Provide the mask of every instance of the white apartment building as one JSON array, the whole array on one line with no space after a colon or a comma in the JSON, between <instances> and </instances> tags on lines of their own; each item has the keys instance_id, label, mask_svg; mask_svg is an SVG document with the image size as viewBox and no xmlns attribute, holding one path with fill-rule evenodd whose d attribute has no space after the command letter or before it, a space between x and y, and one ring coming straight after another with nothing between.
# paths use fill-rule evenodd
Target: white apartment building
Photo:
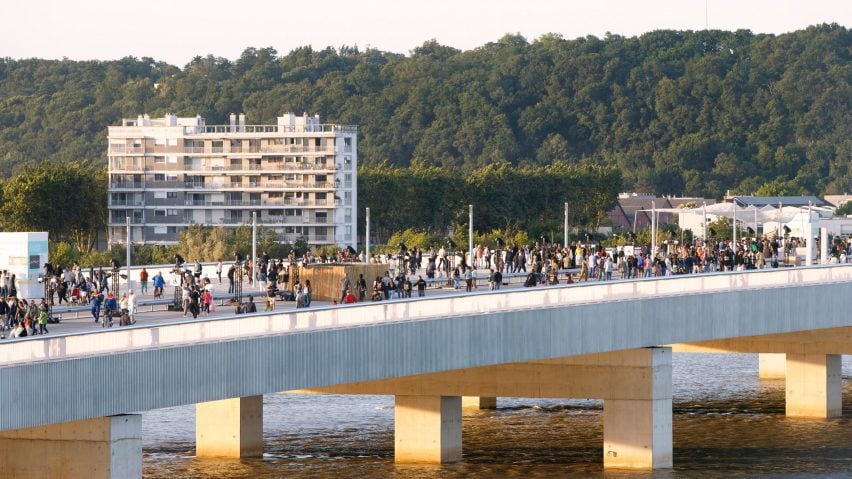
<instances>
[{"instance_id":1,"label":"white apartment building","mask_svg":"<svg viewBox=\"0 0 852 479\"><path fill-rule=\"evenodd\" d=\"M179 241L179 232L194 224L233 227L252 223L252 211L256 214L257 224L275 230L279 241L293 242L301 236L311 245L334 244L356 247L357 201L357 126L321 124L319 117L286 113L271 125L245 125L245 115L231 115L228 125L207 125L203 117L180 118L170 114L155 120L144 114L134 119L123 119L121 125L108 128L109 238L110 243L126 243L126 218L130 218L130 242L140 244L173 244Z\"/></svg>"}]
</instances>

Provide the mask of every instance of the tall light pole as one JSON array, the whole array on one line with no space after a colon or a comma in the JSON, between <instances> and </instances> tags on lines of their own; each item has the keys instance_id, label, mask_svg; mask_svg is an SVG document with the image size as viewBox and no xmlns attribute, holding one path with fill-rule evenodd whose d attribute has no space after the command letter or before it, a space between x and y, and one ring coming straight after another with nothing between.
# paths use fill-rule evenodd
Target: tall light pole
<instances>
[{"instance_id":1,"label":"tall light pole","mask_svg":"<svg viewBox=\"0 0 852 479\"><path fill-rule=\"evenodd\" d=\"M130 216L126 216L126 266L127 284L127 288L128 292L132 290L131 276L130 273L131 251L131 220Z\"/></svg>"},{"instance_id":2,"label":"tall light pole","mask_svg":"<svg viewBox=\"0 0 852 479\"><path fill-rule=\"evenodd\" d=\"M757 216L757 209L756 205L751 205L754 209L754 224L755 238L755 242L756 240L758 235L757 233L758 229Z\"/></svg>"},{"instance_id":3,"label":"tall light pole","mask_svg":"<svg viewBox=\"0 0 852 479\"><path fill-rule=\"evenodd\" d=\"M469 206L469 249L470 255L469 262L469 267L472 267L474 262L474 258L473 235L473 206L471 203Z\"/></svg>"},{"instance_id":4,"label":"tall light pole","mask_svg":"<svg viewBox=\"0 0 852 479\"><path fill-rule=\"evenodd\" d=\"M703 225L702 240L706 248L707 240L707 234L706 230L707 226L706 205L706 201L705 203L704 201L702 211L703 209Z\"/></svg>"},{"instance_id":5,"label":"tall light pole","mask_svg":"<svg viewBox=\"0 0 852 479\"><path fill-rule=\"evenodd\" d=\"M371 264L370 247L370 209L368 206L366 209L366 255L365 259L367 264Z\"/></svg>"},{"instance_id":6,"label":"tall light pole","mask_svg":"<svg viewBox=\"0 0 852 479\"><path fill-rule=\"evenodd\" d=\"M734 200L732 205L733 207L733 231L732 235L733 249L733 253L736 254L737 250L737 234L736 219L736 215L737 209L736 200Z\"/></svg>"},{"instance_id":7,"label":"tall light pole","mask_svg":"<svg viewBox=\"0 0 852 479\"><path fill-rule=\"evenodd\" d=\"M257 242L256 219L256 211L252 211L252 270L252 274L255 275L255 270L257 262L257 253L256 248ZM251 284L258 284L256 281ZM254 280L254 278L251 279Z\"/></svg>"},{"instance_id":8,"label":"tall light pole","mask_svg":"<svg viewBox=\"0 0 852 479\"><path fill-rule=\"evenodd\" d=\"M655 203L656 202L652 201L652 206L651 229L652 238L651 253L651 257L652 259L656 257L656 214Z\"/></svg>"},{"instance_id":9,"label":"tall light pole","mask_svg":"<svg viewBox=\"0 0 852 479\"><path fill-rule=\"evenodd\" d=\"M811 203L809 200L808 209L808 218L806 230L803 226L803 234L805 239L806 249L806 256L805 265L809 266L813 265L813 254L814 250L813 247L814 239L812 236L813 231L811 213Z\"/></svg>"},{"instance_id":10,"label":"tall light pole","mask_svg":"<svg viewBox=\"0 0 852 479\"><path fill-rule=\"evenodd\" d=\"M564 248L568 248L568 202L564 202L564 238L563 242L564 244Z\"/></svg>"}]
</instances>

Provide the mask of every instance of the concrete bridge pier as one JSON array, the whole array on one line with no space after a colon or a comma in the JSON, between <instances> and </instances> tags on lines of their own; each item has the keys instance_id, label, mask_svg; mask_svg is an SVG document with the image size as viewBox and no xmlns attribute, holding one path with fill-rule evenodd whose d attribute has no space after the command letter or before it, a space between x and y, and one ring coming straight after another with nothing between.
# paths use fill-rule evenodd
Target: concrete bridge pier
<instances>
[{"instance_id":1,"label":"concrete bridge pier","mask_svg":"<svg viewBox=\"0 0 852 479\"><path fill-rule=\"evenodd\" d=\"M395 400L395 463L426 463L439 464L459 461L462 457L462 401L460 396L414 396L396 395Z\"/></svg>"},{"instance_id":2,"label":"concrete bridge pier","mask_svg":"<svg viewBox=\"0 0 852 479\"><path fill-rule=\"evenodd\" d=\"M0 432L0 477L9 478L115 479L142 477L142 458L141 415L131 414L95 418Z\"/></svg>"},{"instance_id":3,"label":"concrete bridge pier","mask_svg":"<svg viewBox=\"0 0 852 479\"><path fill-rule=\"evenodd\" d=\"M842 401L841 354L800 354L786 353L786 416L792 417L834 418L842 416Z\"/></svg>"},{"instance_id":4,"label":"concrete bridge pier","mask_svg":"<svg viewBox=\"0 0 852 479\"><path fill-rule=\"evenodd\" d=\"M196 404L196 457L217 457L234 458L261 457L263 452L263 396L260 395L200 403Z\"/></svg>"},{"instance_id":5,"label":"concrete bridge pier","mask_svg":"<svg viewBox=\"0 0 852 479\"><path fill-rule=\"evenodd\" d=\"M477 396L462 396L462 408L467 410L488 409L497 409L497 397Z\"/></svg>"},{"instance_id":6,"label":"concrete bridge pier","mask_svg":"<svg viewBox=\"0 0 852 479\"><path fill-rule=\"evenodd\" d=\"M612 368L623 367L621 374L629 374L635 377L636 381L613 382L604 396L603 433L604 437L604 468L649 470L673 467L672 418L672 348L648 348L622 352L621 357L622 364L612 364ZM611 378L617 378L620 374L611 374ZM606 381L606 375L600 379Z\"/></svg>"},{"instance_id":7,"label":"concrete bridge pier","mask_svg":"<svg viewBox=\"0 0 852 479\"><path fill-rule=\"evenodd\" d=\"M786 354L782 353L759 353L759 378L768 380L781 379L785 379L786 375Z\"/></svg>"}]
</instances>

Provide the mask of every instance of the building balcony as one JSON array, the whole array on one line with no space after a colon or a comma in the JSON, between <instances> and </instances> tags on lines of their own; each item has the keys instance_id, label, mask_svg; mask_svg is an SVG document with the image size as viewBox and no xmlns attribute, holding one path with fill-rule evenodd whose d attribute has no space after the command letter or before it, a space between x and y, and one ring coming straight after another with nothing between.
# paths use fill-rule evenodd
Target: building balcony
<instances>
[{"instance_id":1,"label":"building balcony","mask_svg":"<svg viewBox=\"0 0 852 479\"><path fill-rule=\"evenodd\" d=\"M124 207L131 206L135 207L142 206L145 204L143 200L111 200L109 203L109 207Z\"/></svg>"},{"instance_id":2,"label":"building balcony","mask_svg":"<svg viewBox=\"0 0 852 479\"><path fill-rule=\"evenodd\" d=\"M140 182L109 182L109 189L139 189L143 188L144 183Z\"/></svg>"}]
</instances>

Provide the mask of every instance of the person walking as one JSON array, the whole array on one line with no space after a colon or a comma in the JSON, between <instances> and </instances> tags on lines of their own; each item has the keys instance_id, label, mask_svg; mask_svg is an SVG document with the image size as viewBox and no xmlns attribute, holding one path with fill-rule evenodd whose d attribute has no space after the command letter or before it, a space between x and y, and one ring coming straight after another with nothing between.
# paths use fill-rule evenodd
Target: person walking
<instances>
[{"instance_id":1,"label":"person walking","mask_svg":"<svg viewBox=\"0 0 852 479\"><path fill-rule=\"evenodd\" d=\"M341 296L340 303L344 303L347 293L350 289L350 280L346 274L341 279L340 285L341 291Z\"/></svg>"},{"instance_id":2,"label":"person walking","mask_svg":"<svg viewBox=\"0 0 852 479\"><path fill-rule=\"evenodd\" d=\"M102 300L102 296L94 289L91 294L91 313L94 319L95 323L99 322L101 310Z\"/></svg>"},{"instance_id":3,"label":"person walking","mask_svg":"<svg viewBox=\"0 0 852 479\"><path fill-rule=\"evenodd\" d=\"M158 298L162 297L165 282L161 272L159 272L153 277L154 293L154 298Z\"/></svg>"}]
</instances>

